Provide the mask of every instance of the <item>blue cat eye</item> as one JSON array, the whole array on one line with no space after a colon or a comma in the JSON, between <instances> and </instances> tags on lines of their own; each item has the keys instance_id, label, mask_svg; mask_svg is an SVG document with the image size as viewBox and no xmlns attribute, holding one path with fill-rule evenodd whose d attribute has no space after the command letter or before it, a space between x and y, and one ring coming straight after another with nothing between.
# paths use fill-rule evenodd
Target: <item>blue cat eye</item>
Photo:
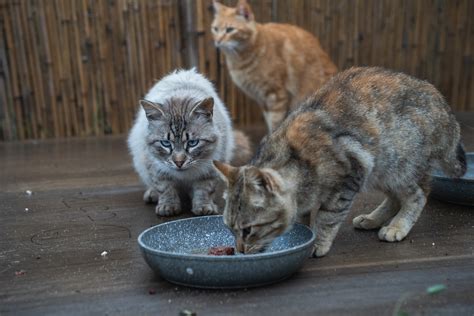
<instances>
[{"instance_id":1,"label":"blue cat eye","mask_svg":"<svg viewBox=\"0 0 474 316\"><path fill-rule=\"evenodd\" d=\"M161 140L160 142L162 146L167 148L171 148L171 142L167 140Z\"/></svg>"},{"instance_id":2,"label":"blue cat eye","mask_svg":"<svg viewBox=\"0 0 474 316\"><path fill-rule=\"evenodd\" d=\"M187 146L190 147L194 147L198 145L199 141L200 140L190 140L187 142Z\"/></svg>"},{"instance_id":3,"label":"blue cat eye","mask_svg":"<svg viewBox=\"0 0 474 316\"><path fill-rule=\"evenodd\" d=\"M226 33L229 33L235 30L235 28L233 27L227 27L226 29Z\"/></svg>"}]
</instances>

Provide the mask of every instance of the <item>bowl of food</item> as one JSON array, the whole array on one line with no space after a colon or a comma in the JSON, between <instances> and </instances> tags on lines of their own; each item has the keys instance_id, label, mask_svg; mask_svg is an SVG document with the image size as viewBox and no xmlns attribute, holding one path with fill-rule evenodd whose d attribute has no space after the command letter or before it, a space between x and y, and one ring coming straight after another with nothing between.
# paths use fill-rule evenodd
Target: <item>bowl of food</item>
<instances>
[{"instance_id":1,"label":"bowl of food","mask_svg":"<svg viewBox=\"0 0 474 316\"><path fill-rule=\"evenodd\" d=\"M234 236L224 223L221 215L188 218L164 223L150 228L141 233L138 238L138 244L147 263L158 275L173 283L187 286L203 288L240 288L260 286L280 281L289 277L302 267L306 259L310 256L315 237L314 233L306 226L299 224L294 224L290 231L275 239L272 243L264 252L255 254L241 254L234 251Z\"/></svg>"},{"instance_id":2,"label":"bowl of food","mask_svg":"<svg viewBox=\"0 0 474 316\"><path fill-rule=\"evenodd\" d=\"M474 152L466 153L467 170L464 176L458 179L449 178L440 171L434 171L433 176L432 189L431 196L439 200L464 205L474 206Z\"/></svg>"}]
</instances>

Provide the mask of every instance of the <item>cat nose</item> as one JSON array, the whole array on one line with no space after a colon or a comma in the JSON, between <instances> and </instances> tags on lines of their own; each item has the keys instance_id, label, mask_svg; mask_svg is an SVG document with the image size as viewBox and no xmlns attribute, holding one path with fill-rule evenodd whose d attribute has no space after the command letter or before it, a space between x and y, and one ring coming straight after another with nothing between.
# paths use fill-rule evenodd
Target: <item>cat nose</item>
<instances>
[{"instance_id":1,"label":"cat nose","mask_svg":"<svg viewBox=\"0 0 474 316\"><path fill-rule=\"evenodd\" d=\"M220 45L223 39L223 36L221 36L215 39L215 43L217 46Z\"/></svg>"},{"instance_id":2,"label":"cat nose","mask_svg":"<svg viewBox=\"0 0 474 316\"><path fill-rule=\"evenodd\" d=\"M175 165L179 168L181 168L183 166L184 162L184 160L174 160Z\"/></svg>"}]
</instances>

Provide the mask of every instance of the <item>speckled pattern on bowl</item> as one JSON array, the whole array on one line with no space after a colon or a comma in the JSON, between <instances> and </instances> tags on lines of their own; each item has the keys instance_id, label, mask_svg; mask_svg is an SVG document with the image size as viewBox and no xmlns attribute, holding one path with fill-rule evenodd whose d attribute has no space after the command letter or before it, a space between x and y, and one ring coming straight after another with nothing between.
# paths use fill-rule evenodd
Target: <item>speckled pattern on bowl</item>
<instances>
[{"instance_id":1,"label":"speckled pattern on bowl","mask_svg":"<svg viewBox=\"0 0 474 316\"><path fill-rule=\"evenodd\" d=\"M467 171L463 177L459 179L453 179L446 176L441 172L435 172L433 175L433 179L431 196L437 199L458 204L474 206L474 152L466 153Z\"/></svg>"},{"instance_id":2,"label":"speckled pattern on bowl","mask_svg":"<svg viewBox=\"0 0 474 316\"><path fill-rule=\"evenodd\" d=\"M222 246L234 246L234 238L232 234L224 223L221 215L196 217L168 222L150 228L141 233L138 238L138 242L147 263L157 274L171 282L182 285L204 288L240 288L264 285L286 279L298 270L310 255L315 236L309 228L300 224L295 224L290 231L274 240L270 247L263 253L247 255L223 256L210 256L204 253L209 247Z\"/></svg>"}]
</instances>

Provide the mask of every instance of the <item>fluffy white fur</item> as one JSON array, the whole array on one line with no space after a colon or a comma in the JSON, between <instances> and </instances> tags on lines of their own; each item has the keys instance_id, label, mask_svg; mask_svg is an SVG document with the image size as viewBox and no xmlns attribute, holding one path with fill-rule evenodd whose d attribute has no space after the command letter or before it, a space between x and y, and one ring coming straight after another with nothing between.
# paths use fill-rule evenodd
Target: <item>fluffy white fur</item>
<instances>
[{"instance_id":1,"label":"fluffy white fur","mask_svg":"<svg viewBox=\"0 0 474 316\"><path fill-rule=\"evenodd\" d=\"M210 97L214 98L213 120L214 126L218 130L219 138L217 147L211 160L205 162L201 162L199 166L183 171L178 171L170 168L152 156L148 149L146 138L148 126L148 121L142 107L139 108L136 119L129 135L128 144L133 160L134 167L142 180L147 187L152 187L150 170L164 174L183 181L190 182L206 175L214 173L214 169L212 164L212 160L216 160L228 162L232 159L234 148L234 137L231 120L228 112L223 103L218 96L211 82L193 68L189 70L177 70L166 76L154 85L148 92L145 97L146 100L156 103L163 103L168 99L175 97L191 97L198 100ZM152 169L149 165L153 165Z\"/></svg>"}]
</instances>

